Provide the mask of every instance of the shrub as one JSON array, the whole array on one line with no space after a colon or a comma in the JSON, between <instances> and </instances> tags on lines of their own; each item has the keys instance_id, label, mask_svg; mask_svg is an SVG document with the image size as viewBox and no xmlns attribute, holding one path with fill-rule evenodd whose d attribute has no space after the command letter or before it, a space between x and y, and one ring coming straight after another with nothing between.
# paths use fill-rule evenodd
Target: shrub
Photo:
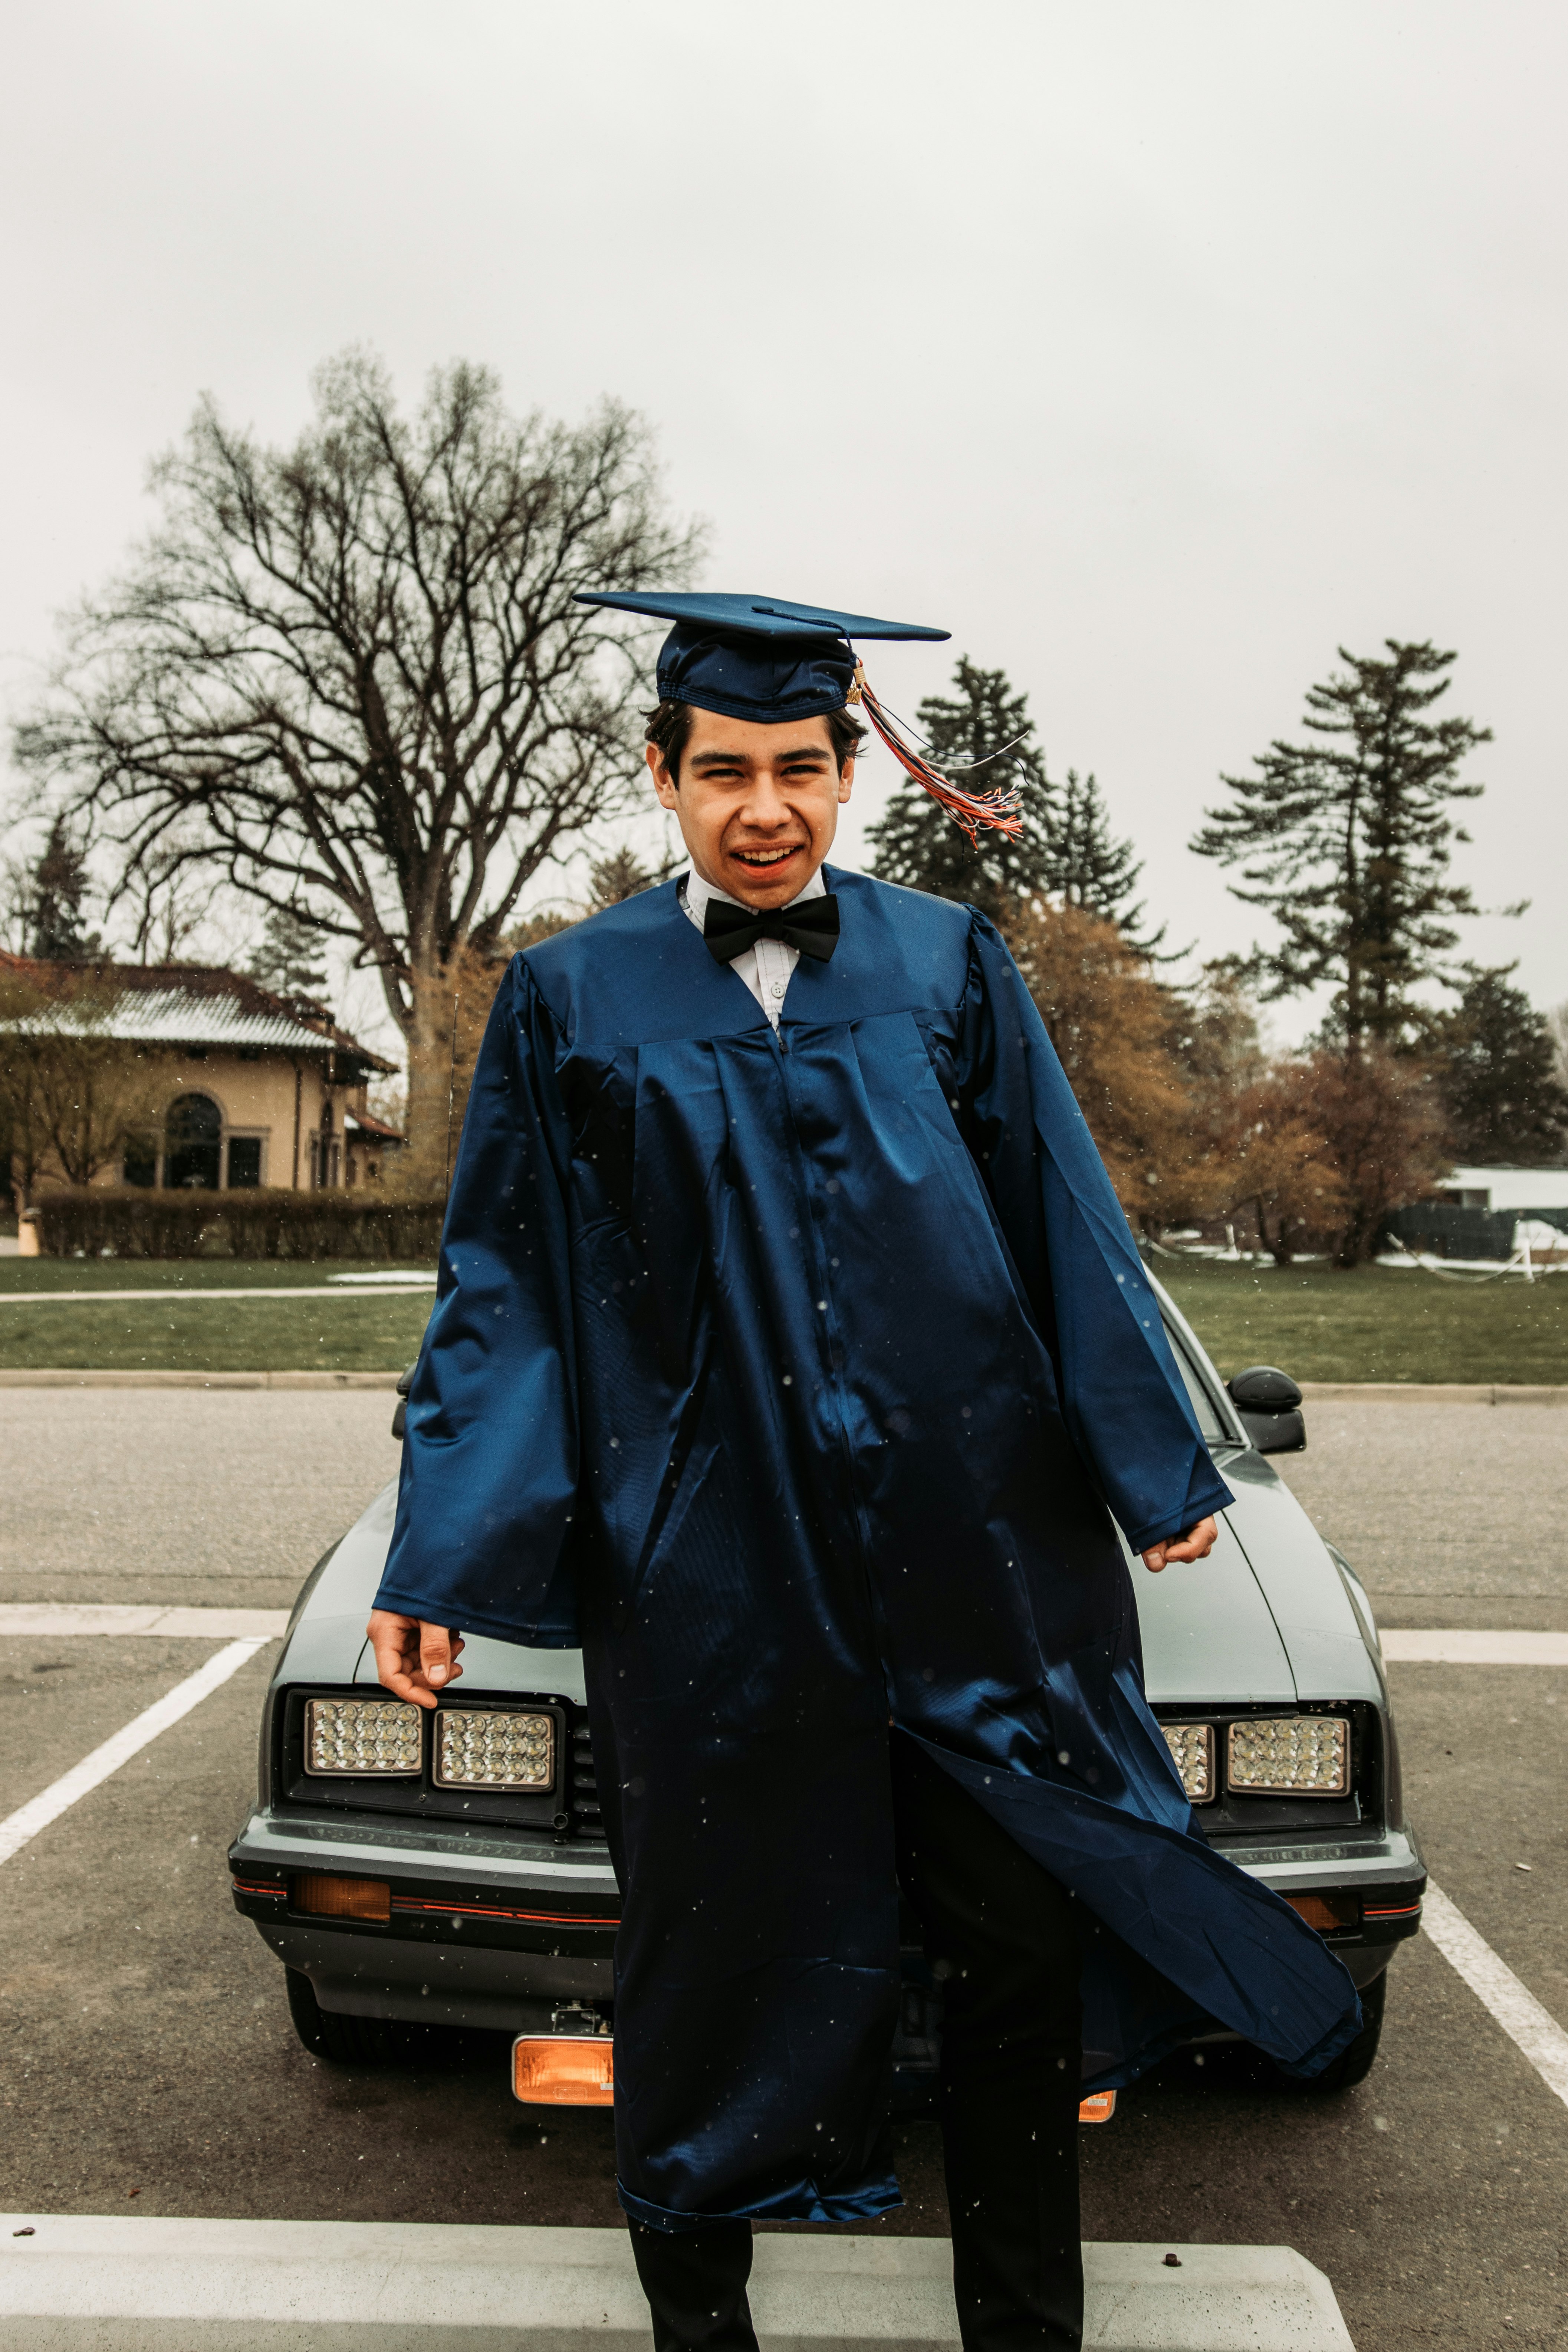
<instances>
[{"instance_id":1,"label":"shrub","mask_svg":"<svg viewBox=\"0 0 1568 2352\"><path fill-rule=\"evenodd\" d=\"M279 1189L139 1192L90 1188L44 1196L34 1212L44 1255L172 1259L218 1255L247 1260L351 1259L432 1263L436 1257L445 1211L441 1201L405 1201L363 1191L305 1192Z\"/></svg>"}]
</instances>

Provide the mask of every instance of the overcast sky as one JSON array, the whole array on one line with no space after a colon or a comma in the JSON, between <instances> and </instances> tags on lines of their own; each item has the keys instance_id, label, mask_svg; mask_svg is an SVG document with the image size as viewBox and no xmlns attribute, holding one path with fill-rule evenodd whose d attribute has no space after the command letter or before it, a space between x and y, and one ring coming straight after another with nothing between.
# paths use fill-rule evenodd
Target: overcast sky
<instances>
[{"instance_id":1,"label":"overcast sky","mask_svg":"<svg viewBox=\"0 0 1568 2352\"><path fill-rule=\"evenodd\" d=\"M313 364L353 341L377 346L411 397L432 363L463 354L493 364L512 404L575 418L605 391L640 407L657 428L674 504L712 523L707 585L767 592L950 626L952 648L887 648L873 671L885 699L909 712L963 651L1026 688L1052 767L1091 768L1143 857L1151 908L1206 954L1247 946L1259 922L1184 845L1219 776L1297 725L1304 689L1348 647L1429 636L1460 655L1449 703L1496 730L1470 772L1489 784L1458 869L1488 905L1534 894L1526 918L1468 927L1470 953L1509 958L1540 1003L1568 998L1562 667L1567 11L1548 0L792 0L792 5L433 0L6 0L3 86L5 564L0 569L0 679L14 709L50 655L56 610L108 573L147 519L145 461L179 432L202 390L268 436L290 437L305 418ZM840 847L850 863L893 778L885 756L867 763Z\"/></svg>"}]
</instances>

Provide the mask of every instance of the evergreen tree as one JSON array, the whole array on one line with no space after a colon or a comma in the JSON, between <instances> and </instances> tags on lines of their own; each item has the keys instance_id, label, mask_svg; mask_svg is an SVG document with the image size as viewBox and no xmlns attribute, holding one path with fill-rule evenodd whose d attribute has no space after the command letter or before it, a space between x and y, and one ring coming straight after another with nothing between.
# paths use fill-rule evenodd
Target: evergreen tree
<instances>
[{"instance_id":1,"label":"evergreen tree","mask_svg":"<svg viewBox=\"0 0 1568 2352\"><path fill-rule=\"evenodd\" d=\"M1256 950L1251 967L1269 998L1291 995L1328 980L1336 989L1331 1025L1354 1055L1365 1040L1396 1045L1410 1024L1410 992L1422 981L1442 976L1441 960L1458 939L1449 919L1477 913L1470 893L1447 880L1452 845L1468 838L1449 815L1449 803L1478 797L1484 787L1459 778L1461 763L1491 733L1463 718L1426 715L1448 688L1455 654L1388 638L1385 656L1341 655L1348 668L1308 690L1305 726L1313 740L1300 744L1277 740L1254 761L1255 774L1222 778L1234 796L1192 840L1195 853L1243 869L1234 895L1270 911L1284 935L1276 946Z\"/></svg>"},{"instance_id":2,"label":"evergreen tree","mask_svg":"<svg viewBox=\"0 0 1568 2352\"><path fill-rule=\"evenodd\" d=\"M941 805L911 780L896 789L884 816L867 831L875 856L872 870L879 878L975 906L994 919L1016 899L1039 894L1050 886L1052 834L1049 787L1024 695L1014 692L1004 671L980 669L963 656L955 667L953 698L931 697L920 703L917 713L933 766L950 774L983 761L992 763L956 779L980 792L1017 782L1023 786L1023 831L1016 839L986 829L973 844Z\"/></svg>"},{"instance_id":3,"label":"evergreen tree","mask_svg":"<svg viewBox=\"0 0 1568 2352\"><path fill-rule=\"evenodd\" d=\"M84 929L83 913L91 885L84 854L72 836L63 818L56 816L39 857L23 871L19 885L26 955L41 961L82 961L99 952L100 934Z\"/></svg>"},{"instance_id":4,"label":"evergreen tree","mask_svg":"<svg viewBox=\"0 0 1568 2352\"><path fill-rule=\"evenodd\" d=\"M293 910L275 907L268 911L261 942L253 953L248 967L249 975L278 995L323 1003L328 984L321 932Z\"/></svg>"},{"instance_id":5,"label":"evergreen tree","mask_svg":"<svg viewBox=\"0 0 1568 2352\"><path fill-rule=\"evenodd\" d=\"M596 913L642 892L662 877L641 860L632 849L624 846L590 864L589 910Z\"/></svg>"},{"instance_id":6,"label":"evergreen tree","mask_svg":"<svg viewBox=\"0 0 1568 2352\"><path fill-rule=\"evenodd\" d=\"M1062 786L1050 782L1024 694L1014 692L1005 672L981 670L964 656L955 667L953 698L930 697L917 709L932 764L950 774L988 761L965 781L980 791L1016 781L1022 784L1024 830L1016 839L988 830L973 844L945 811L912 781L896 790L885 815L868 830L878 877L976 906L994 919L1003 919L1019 899L1052 897L1116 924L1135 951L1151 955L1165 934L1140 938L1142 904L1131 904L1142 867L1129 841L1116 841L1096 779L1069 770Z\"/></svg>"},{"instance_id":7,"label":"evergreen tree","mask_svg":"<svg viewBox=\"0 0 1568 2352\"><path fill-rule=\"evenodd\" d=\"M1559 1161L1568 1143L1568 1094L1555 1074L1555 1044L1545 1021L1509 977L1515 966L1489 968L1467 965L1465 985L1456 1006L1427 1017L1417 1045L1436 1077L1449 1118L1453 1151L1459 1163L1538 1165Z\"/></svg>"},{"instance_id":8,"label":"evergreen tree","mask_svg":"<svg viewBox=\"0 0 1568 2352\"><path fill-rule=\"evenodd\" d=\"M1047 891L1051 895L1115 924L1131 946L1146 956L1153 956L1165 937L1165 925L1150 936L1139 936L1144 912L1143 901L1131 904L1142 867L1129 839L1116 840L1110 830L1109 813L1093 772L1080 779L1076 770L1068 769L1065 784L1056 787L1050 805L1053 835Z\"/></svg>"}]
</instances>

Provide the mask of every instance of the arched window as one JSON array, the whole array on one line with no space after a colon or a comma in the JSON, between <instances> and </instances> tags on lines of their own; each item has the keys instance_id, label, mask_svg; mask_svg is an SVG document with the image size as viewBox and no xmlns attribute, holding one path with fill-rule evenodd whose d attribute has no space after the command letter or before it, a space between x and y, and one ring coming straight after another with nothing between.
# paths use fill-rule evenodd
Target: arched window
<instances>
[{"instance_id":1,"label":"arched window","mask_svg":"<svg viewBox=\"0 0 1568 2352\"><path fill-rule=\"evenodd\" d=\"M218 1189L220 1181L222 1118L217 1105L205 1095L195 1093L179 1097L171 1107L166 1122L165 1186L173 1189L194 1188Z\"/></svg>"}]
</instances>

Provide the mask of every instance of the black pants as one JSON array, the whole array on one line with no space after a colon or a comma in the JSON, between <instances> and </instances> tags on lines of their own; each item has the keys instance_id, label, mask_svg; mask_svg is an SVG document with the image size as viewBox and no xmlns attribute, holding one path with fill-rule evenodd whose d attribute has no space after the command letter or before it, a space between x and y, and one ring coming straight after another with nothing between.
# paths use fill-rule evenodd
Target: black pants
<instances>
[{"instance_id":1,"label":"black pants","mask_svg":"<svg viewBox=\"0 0 1568 2352\"><path fill-rule=\"evenodd\" d=\"M940 2100L958 2311L964 2352L1079 2352L1082 2322L1078 2161L1080 2037L1078 1937L1072 1901L911 1738L894 1733L891 1752L899 1878L944 1977L944 2019ZM755 2352L745 2290L752 2258L751 2224L727 2221L676 2235L632 2224L634 2253L652 2311L656 2352Z\"/></svg>"}]
</instances>

